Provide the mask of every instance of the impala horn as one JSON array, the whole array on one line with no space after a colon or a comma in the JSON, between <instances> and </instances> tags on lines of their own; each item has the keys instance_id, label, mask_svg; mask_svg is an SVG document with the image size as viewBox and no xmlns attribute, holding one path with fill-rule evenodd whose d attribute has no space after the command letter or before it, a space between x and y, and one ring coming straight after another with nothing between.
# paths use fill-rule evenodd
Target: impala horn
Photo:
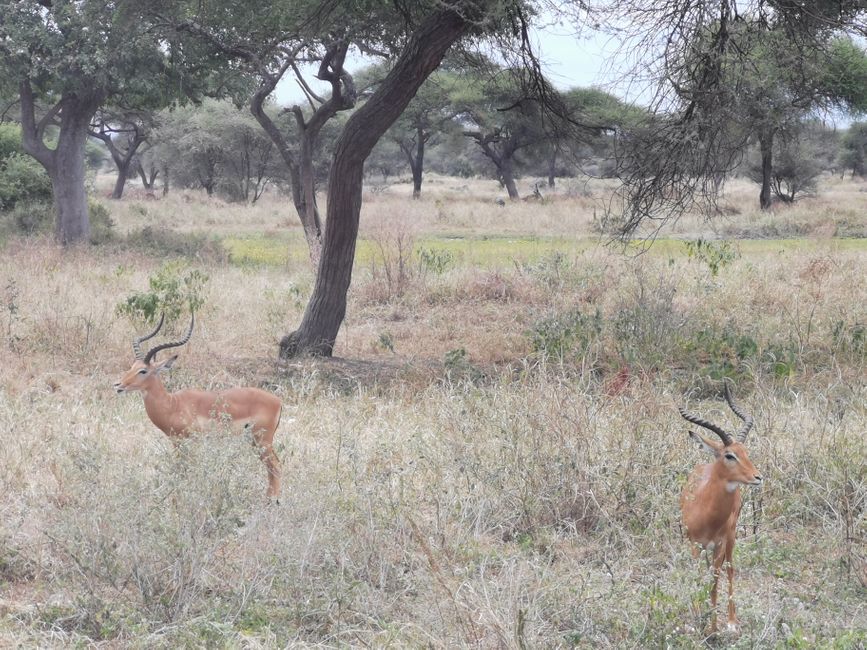
<instances>
[{"instance_id":1,"label":"impala horn","mask_svg":"<svg viewBox=\"0 0 867 650\"><path fill-rule=\"evenodd\" d=\"M729 434L721 428L679 407L678 409L683 418L695 424L711 431L718 435L726 447L730 446L733 442L733 440Z\"/></svg>"},{"instance_id":2,"label":"impala horn","mask_svg":"<svg viewBox=\"0 0 867 650\"><path fill-rule=\"evenodd\" d=\"M726 381L724 387L724 392L725 398L733 412L743 421L743 425L737 435L737 441L742 444L745 440L754 423L753 416L745 411L737 405L732 397L728 381Z\"/></svg>"},{"instance_id":3,"label":"impala horn","mask_svg":"<svg viewBox=\"0 0 867 650\"><path fill-rule=\"evenodd\" d=\"M155 329L151 333L141 337L134 338L132 344L136 359L139 360L144 360L144 355L140 346L142 342L154 337L160 330L164 322L164 311Z\"/></svg>"},{"instance_id":4,"label":"impala horn","mask_svg":"<svg viewBox=\"0 0 867 650\"><path fill-rule=\"evenodd\" d=\"M184 345L190 340L194 326L194 314L191 314L191 322L187 333L184 338L176 342L172 342L159 345L151 349L147 354L143 360L143 363L147 365L151 362L157 353L163 350L175 347L179 347Z\"/></svg>"}]
</instances>

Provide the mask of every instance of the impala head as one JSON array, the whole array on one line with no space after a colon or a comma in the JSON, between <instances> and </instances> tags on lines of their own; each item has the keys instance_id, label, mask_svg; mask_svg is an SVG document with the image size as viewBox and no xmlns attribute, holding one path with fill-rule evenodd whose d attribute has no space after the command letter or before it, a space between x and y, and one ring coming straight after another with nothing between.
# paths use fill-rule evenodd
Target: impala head
<instances>
[{"instance_id":1,"label":"impala head","mask_svg":"<svg viewBox=\"0 0 867 650\"><path fill-rule=\"evenodd\" d=\"M145 355L140 348L142 342L154 337L162 327L164 320L164 313L157 326L151 333L133 340L133 348L136 358L129 370L124 373L118 382L113 385L117 393L145 390L154 377L164 370L169 369L177 358L176 354L161 362L156 362L155 357L158 352L167 349L182 346L190 340L194 325L194 315L191 315L191 321L189 329L184 338L178 341L159 345L151 349Z\"/></svg>"},{"instance_id":2,"label":"impala head","mask_svg":"<svg viewBox=\"0 0 867 650\"><path fill-rule=\"evenodd\" d=\"M725 398L733 412L743 421L742 427L734 437L718 426L684 410L679 409L682 416L687 420L712 432L719 437L719 442L694 431L689 432L689 436L715 457L715 463L720 476L733 488L738 484L761 485L763 478L753 464L743 443L754 422L752 416L741 409L734 401L727 382L724 386Z\"/></svg>"}]
</instances>

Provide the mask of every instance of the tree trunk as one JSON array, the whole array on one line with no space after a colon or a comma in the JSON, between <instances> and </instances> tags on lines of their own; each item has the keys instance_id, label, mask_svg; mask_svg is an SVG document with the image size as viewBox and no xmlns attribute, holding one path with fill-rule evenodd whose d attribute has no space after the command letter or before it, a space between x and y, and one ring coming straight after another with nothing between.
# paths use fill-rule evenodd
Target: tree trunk
<instances>
[{"instance_id":1,"label":"tree trunk","mask_svg":"<svg viewBox=\"0 0 867 650\"><path fill-rule=\"evenodd\" d=\"M420 199L423 177L423 170L426 140L427 138L423 128L417 126L417 144L416 149L415 162L411 167L413 182L413 199Z\"/></svg>"},{"instance_id":2,"label":"tree trunk","mask_svg":"<svg viewBox=\"0 0 867 650\"><path fill-rule=\"evenodd\" d=\"M320 259L322 246L321 237L321 223L313 189L312 160L313 144L308 142L309 153L306 158L302 151L300 164L296 159L287 141L264 109L265 101L277 85L277 77L263 79L250 104L250 111L276 147L288 171L290 188L294 206L302 224L312 265L316 268ZM302 172L302 165L305 172L309 172L310 188L306 187L302 180L306 176ZM305 197L312 192L315 202L309 208ZM302 147L306 139L302 131Z\"/></svg>"},{"instance_id":3,"label":"tree trunk","mask_svg":"<svg viewBox=\"0 0 867 650\"><path fill-rule=\"evenodd\" d=\"M511 158L504 158L501 162L500 170L501 178L509 196L510 200L515 201L520 198L514 177L512 162Z\"/></svg>"},{"instance_id":4,"label":"tree trunk","mask_svg":"<svg viewBox=\"0 0 867 650\"><path fill-rule=\"evenodd\" d=\"M37 123L35 117L35 102L29 81L25 80L19 85L22 117L22 143L24 150L42 164L51 180L56 214L55 236L60 244L69 245L88 241L90 233L87 196L85 189L85 146L89 127L101 100L98 96L80 98L73 94L67 94ZM49 149L44 142L45 128L59 118L59 127L57 143L55 149Z\"/></svg>"},{"instance_id":5,"label":"tree trunk","mask_svg":"<svg viewBox=\"0 0 867 650\"><path fill-rule=\"evenodd\" d=\"M112 194L112 199L120 200L122 197L129 171L129 166L132 159L131 158L118 166L118 174Z\"/></svg>"},{"instance_id":6,"label":"tree trunk","mask_svg":"<svg viewBox=\"0 0 867 650\"><path fill-rule=\"evenodd\" d=\"M304 354L330 356L346 311L347 292L350 285L361 210L364 163L376 143L400 115L424 81L439 65L449 46L465 32L476 17L472 6L466 6L460 13L445 8L426 18L411 36L393 68L379 88L362 107L350 117L336 143L329 179L324 245L315 285L299 329L283 338L280 343L279 354L283 358Z\"/></svg>"},{"instance_id":7,"label":"tree trunk","mask_svg":"<svg viewBox=\"0 0 867 650\"><path fill-rule=\"evenodd\" d=\"M558 151L556 147L554 147L549 158L548 163L548 188L554 188L555 184L556 164L558 155Z\"/></svg>"},{"instance_id":8,"label":"tree trunk","mask_svg":"<svg viewBox=\"0 0 867 650\"><path fill-rule=\"evenodd\" d=\"M61 128L55 153L55 163L54 170L49 172L53 188L54 202L57 217L55 233L58 241L64 245L89 241L90 231L87 196L85 188L85 147L88 129L93 112L90 112L65 131Z\"/></svg>"},{"instance_id":9,"label":"tree trunk","mask_svg":"<svg viewBox=\"0 0 867 650\"><path fill-rule=\"evenodd\" d=\"M762 131L760 135L761 167L761 187L759 199L761 210L768 210L771 206L771 179L773 168L773 130Z\"/></svg>"}]
</instances>

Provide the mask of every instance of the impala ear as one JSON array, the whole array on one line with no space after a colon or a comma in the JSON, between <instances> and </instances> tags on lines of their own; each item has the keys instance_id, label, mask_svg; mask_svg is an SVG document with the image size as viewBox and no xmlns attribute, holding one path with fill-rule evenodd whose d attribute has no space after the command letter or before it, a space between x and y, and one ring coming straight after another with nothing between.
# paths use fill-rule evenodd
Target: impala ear
<instances>
[{"instance_id":1,"label":"impala ear","mask_svg":"<svg viewBox=\"0 0 867 650\"><path fill-rule=\"evenodd\" d=\"M177 359L179 355L172 355L172 356L161 362L155 365L155 372L158 373L165 371L163 370L171 369L174 363Z\"/></svg>"},{"instance_id":2,"label":"impala ear","mask_svg":"<svg viewBox=\"0 0 867 650\"><path fill-rule=\"evenodd\" d=\"M721 444L706 438L700 434L693 431L689 431L690 437L702 447L707 452L715 456L719 454L721 449Z\"/></svg>"}]
</instances>

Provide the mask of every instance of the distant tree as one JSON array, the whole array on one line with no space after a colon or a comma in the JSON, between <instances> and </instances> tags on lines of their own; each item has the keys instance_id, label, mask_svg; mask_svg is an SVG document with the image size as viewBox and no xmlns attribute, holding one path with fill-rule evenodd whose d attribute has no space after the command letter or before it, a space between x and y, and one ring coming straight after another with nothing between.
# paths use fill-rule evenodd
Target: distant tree
<instances>
[{"instance_id":1,"label":"distant tree","mask_svg":"<svg viewBox=\"0 0 867 650\"><path fill-rule=\"evenodd\" d=\"M749 166L749 177L757 183L768 182L770 189L775 197L785 203L793 203L799 195L813 195L817 188L817 179L822 171L822 155L821 144L826 135L813 124L807 122L789 128L784 137L776 137L773 144L773 155L774 163L770 171L769 177L765 177L764 155Z\"/></svg>"},{"instance_id":2,"label":"distant tree","mask_svg":"<svg viewBox=\"0 0 867 650\"><path fill-rule=\"evenodd\" d=\"M853 177L857 175L861 177L867 175L867 123L863 122L853 122L845 134L842 139L842 149L839 155L839 164L843 170L850 170Z\"/></svg>"},{"instance_id":3,"label":"distant tree","mask_svg":"<svg viewBox=\"0 0 867 650\"><path fill-rule=\"evenodd\" d=\"M625 149L630 158L618 165L622 181L623 235L628 236L646 219L666 220L696 209L709 213L715 210L720 178L737 167L751 138L758 139L765 159L760 202L766 208L770 201L769 175L773 164L773 141L779 131L806 112L835 103L848 106L860 98L862 66L830 65L839 54L838 37L865 33L865 8L860 0L797 2L664 0L655 4L638 0L611 0L607 8L626 25L625 31L642 53L642 79L652 74L658 83L651 104L653 116L646 126L624 135L635 145ZM801 114L790 120L790 110ZM855 54L854 48L846 47L848 54Z\"/></svg>"},{"instance_id":4,"label":"distant tree","mask_svg":"<svg viewBox=\"0 0 867 650\"><path fill-rule=\"evenodd\" d=\"M421 195L426 151L427 147L435 144L450 131L454 131L456 126L453 120L455 113L451 100L450 91L459 81L454 72L438 71L431 75L423 85L408 106L389 131L389 137L398 147L400 152L409 165L413 181L413 198L418 199Z\"/></svg>"},{"instance_id":5,"label":"distant tree","mask_svg":"<svg viewBox=\"0 0 867 650\"><path fill-rule=\"evenodd\" d=\"M100 109L96 115L89 129L90 136L103 142L117 169L117 178L111 195L112 199L122 199L126 181L136 173L136 155L141 145L145 143L154 125L154 113L150 111L128 110L114 110Z\"/></svg>"},{"instance_id":6,"label":"distant tree","mask_svg":"<svg viewBox=\"0 0 867 650\"><path fill-rule=\"evenodd\" d=\"M88 241L89 231L88 205L85 188L84 152L89 127L98 109L107 104L141 108L155 108L168 104L180 89L191 93L196 87L196 79L208 76L212 70L204 59L196 61L195 75L187 65L189 52L176 51L173 42L163 39L148 18L146 4L125 0L109 2L104 0L19 2L14 0L0 0L0 77L17 85L25 150L43 166L51 179L56 211L56 237L62 244ZM52 127L57 127L56 142L52 147L46 142Z\"/></svg>"},{"instance_id":7,"label":"distant tree","mask_svg":"<svg viewBox=\"0 0 867 650\"><path fill-rule=\"evenodd\" d=\"M252 115L227 101L205 100L201 105L183 107L164 112L159 116L160 124L151 137L151 147L143 157L142 166L146 165L154 177L162 173L165 190L170 176L173 184L183 187L201 187L209 195L216 192L230 200L255 203L275 176L282 175L273 143L261 129Z\"/></svg>"},{"instance_id":8,"label":"distant tree","mask_svg":"<svg viewBox=\"0 0 867 650\"><path fill-rule=\"evenodd\" d=\"M519 199L516 180L519 151L541 144L547 139L541 108L535 99L526 97L515 76L508 69L493 69L488 76L478 72L462 75L459 85L454 86L451 93L452 109L463 128L463 134L475 143L496 169L497 177L505 188L511 201Z\"/></svg>"}]
</instances>

